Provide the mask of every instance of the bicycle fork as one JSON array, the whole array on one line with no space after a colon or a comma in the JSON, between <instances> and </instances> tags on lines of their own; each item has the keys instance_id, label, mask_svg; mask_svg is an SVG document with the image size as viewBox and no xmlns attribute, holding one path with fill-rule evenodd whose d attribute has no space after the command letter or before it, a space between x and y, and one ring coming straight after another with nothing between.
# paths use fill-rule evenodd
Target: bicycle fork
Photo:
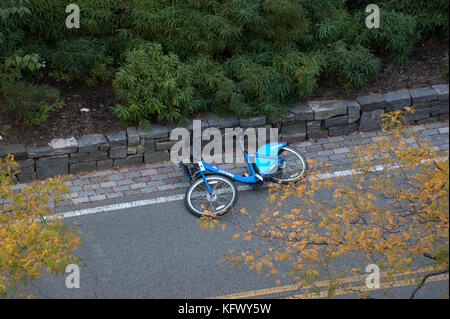
<instances>
[{"instance_id":1,"label":"bicycle fork","mask_svg":"<svg viewBox=\"0 0 450 319\"><path fill-rule=\"evenodd\" d=\"M207 180L205 175L201 169L200 172L200 173L203 180L205 184L207 190L210 196L211 196L215 195L213 194L210 186Z\"/></svg>"}]
</instances>

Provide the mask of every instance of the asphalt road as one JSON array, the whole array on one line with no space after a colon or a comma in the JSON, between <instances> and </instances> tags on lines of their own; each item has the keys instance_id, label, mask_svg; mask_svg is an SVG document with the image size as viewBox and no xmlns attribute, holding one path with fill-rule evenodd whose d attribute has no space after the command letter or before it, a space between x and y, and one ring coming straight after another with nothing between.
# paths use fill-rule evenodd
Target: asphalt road
<instances>
[{"instance_id":1,"label":"asphalt road","mask_svg":"<svg viewBox=\"0 0 450 319\"><path fill-rule=\"evenodd\" d=\"M26 289L27 293L33 293L37 298L206 298L248 292L249 298L277 298L291 296L293 291L280 291L275 288L280 286L274 283L276 279L281 279L281 286L291 284L290 278L284 277L267 277L248 271L246 266L233 267L228 263L218 262L228 249L246 249L254 247L262 247L264 243L254 240L250 241L230 240L236 230L229 223L238 214L241 207L245 207L253 215L259 214L267 204L265 200L268 191L261 189L240 192L238 203L233 211L224 216L223 221L229 226L224 230L201 230L197 218L190 214L185 207L183 200L172 200L153 204L67 218L66 223L77 228L82 237L82 245L75 253L84 260L80 266L80 288L68 289L65 284L66 278L46 275L34 282ZM448 289L448 276L447 279L428 283L418 292L417 298L443 298ZM414 286L404 286L390 289L390 298L408 298ZM162 193L154 193L148 196L130 199L126 201L162 197ZM385 298L381 291L372 291L371 296L378 298ZM355 295L339 295L335 298L355 298ZM344 267L348 266L345 261L335 261ZM119 201L102 202L103 206ZM286 207L293 207L294 203L289 203ZM366 265L361 264L362 273ZM270 289L263 293L259 289Z\"/></svg>"}]
</instances>

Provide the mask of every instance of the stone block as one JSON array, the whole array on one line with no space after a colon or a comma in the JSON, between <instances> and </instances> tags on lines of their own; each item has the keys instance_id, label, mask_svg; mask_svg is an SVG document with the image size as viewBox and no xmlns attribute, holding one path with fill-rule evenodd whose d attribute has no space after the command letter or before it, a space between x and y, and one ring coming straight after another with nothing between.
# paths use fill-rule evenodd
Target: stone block
<instances>
[{"instance_id":1,"label":"stone block","mask_svg":"<svg viewBox=\"0 0 450 319\"><path fill-rule=\"evenodd\" d=\"M128 147L131 147L139 145L140 141L140 135L135 127L128 127L126 130L127 139L128 143Z\"/></svg>"},{"instance_id":2,"label":"stone block","mask_svg":"<svg viewBox=\"0 0 450 319\"><path fill-rule=\"evenodd\" d=\"M209 127L220 128L229 128L236 127L240 125L240 122L238 118L234 116L222 117L212 113L209 113L205 118L205 120L207 120Z\"/></svg>"},{"instance_id":3,"label":"stone block","mask_svg":"<svg viewBox=\"0 0 450 319\"><path fill-rule=\"evenodd\" d=\"M416 102L412 104L412 107L416 109L430 108L433 101L424 101L422 102Z\"/></svg>"},{"instance_id":4,"label":"stone block","mask_svg":"<svg viewBox=\"0 0 450 319\"><path fill-rule=\"evenodd\" d=\"M49 146L54 149L51 153L52 157L54 155L61 155L73 153L77 152L78 148L78 143L74 136L69 138L65 139L53 139L49 144Z\"/></svg>"},{"instance_id":5,"label":"stone block","mask_svg":"<svg viewBox=\"0 0 450 319\"><path fill-rule=\"evenodd\" d=\"M326 128L330 128L330 127L346 125L348 124L348 115L341 115L343 116L339 116L331 118L324 120L325 129Z\"/></svg>"},{"instance_id":6,"label":"stone block","mask_svg":"<svg viewBox=\"0 0 450 319\"><path fill-rule=\"evenodd\" d=\"M384 114L385 110L383 109L378 109L366 112L368 111L363 111L361 115L360 123L359 127L359 131L363 132L375 130L379 130L380 129L382 124L382 120L381 115Z\"/></svg>"},{"instance_id":7,"label":"stone block","mask_svg":"<svg viewBox=\"0 0 450 319\"><path fill-rule=\"evenodd\" d=\"M347 107L345 103L341 101L310 101L308 105L313 110L314 114L314 120L322 120L326 119L340 115L347 115Z\"/></svg>"},{"instance_id":8,"label":"stone block","mask_svg":"<svg viewBox=\"0 0 450 319\"><path fill-rule=\"evenodd\" d=\"M103 159L105 160L101 160L97 161L97 170L103 170L108 169L113 167L113 159Z\"/></svg>"},{"instance_id":9,"label":"stone block","mask_svg":"<svg viewBox=\"0 0 450 319\"><path fill-rule=\"evenodd\" d=\"M108 152L106 151L91 151L91 152L79 154L78 159L80 163L93 162L100 160L107 159L108 157Z\"/></svg>"},{"instance_id":10,"label":"stone block","mask_svg":"<svg viewBox=\"0 0 450 319\"><path fill-rule=\"evenodd\" d=\"M103 134L91 134L89 135L85 135L78 139L77 138L78 146L78 152L81 153L85 153L93 151L96 151L100 149L100 146L104 146L104 147L109 145L108 142Z\"/></svg>"},{"instance_id":11,"label":"stone block","mask_svg":"<svg viewBox=\"0 0 450 319\"><path fill-rule=\"evenodd\" d=\"M23 182L32 181L30 180L36 179L36 173L34 172L20 172L16 175L17 177L18 182Z\"/></svg>"},{"instance_id":12,"label":"stone block","mask_svg":"<svg viewBox=\"0 0 450 319\"><path fill-rule=\"evenodd\" d=\"M118 159L114 159L113 162L113 167L120 167L128 165L127 160L127 158L122 158Z\"/></svg>"},{"instance_id":13,"label":"stone block","mask_svg":"<svg viewBox=\"0 0 450 319\"><path fill-rule=\"evenodd\" d=\"M127 154L130 155L136 155L138 152L138 147L139 145L135 146L128 146L127 149Z\"/></svg>"},{"instance_id":14,"label":"stone block","mask_svg":"<svg viewBox=\"0 0 450 319\"><path fill-rule=\"evenodd\" d=\"M30 173L35 171L35 167L34 169L35 164L35 160L33 159L27 159L25 160L17 160L16 163L17 163L19 167L20 173Z\"/></svg>"},{"instance_id":15,"label":"stone block","mask_svg":"<svg viewBox=\"0 0 450 319\"><path fill-rule=\"evenodd\" d=\"M357 97L356 101L360 104L362 112L363 111L372 111L378 109L384 109L386 103L384 98L383 95L379 94L375 94L371 95L368 95Z\"/></svg>"},{"instance_id":16,"label":"stone block","mask_svg":"<svg viewBox=\"0 0 450 319\"><path fill-rule=\"evenodd\" d=\"M144 155L142 154L137 154L135 155L129 155L127 158L127 165L136 165L141 164L143 163Z\"/></svg>"},{"instance_id":17,"label":"stone block","mask_svg":"<svg viewBox=\"0 0 450 319\"><path fill-rule=\"evenodd\" d=\"M328 136L328 130L323 127L322 123L323 122L319 120L317 121L307 121L306 125L307 129L307 135L308 139L315 139L322 138Z\"/></svg>"},{"instance_id":18,"label":"stone block","mask_svg":"<svg viewBox=\"0 0 450 319\"><path fill-rule=\"evenodd\" d=\"M384 98L386 102L386 112L390 112L392 111L401 109L405 107L411 106L411 97L409 91L405 89L401 90L399 90L392 92L391 92L384 94Z\"/></svg>"},{"instance_id":19,"label":"stone block","mask_svg":"<svg viewBox=\"0 0 450 319\"><path fill-rule=\"evenodd\" d=\"M29 146L31 147L27 147L27 151L29 159L30 158L36 158L40 157L51 156L53 152L53 148L49 146Z\"/></svg>"},{"instance_id":20,"label":"stone block","mask_svg":"<svg viewBox=\"0 0 450 319\"><path fill-rule=\"evenodd\" d=\"M314 118L314 113L313 111L308 105L304 104L300 104L292 107L290 110L295 116L295 120L298 121L304 121L313 120Z\"/></svg>"},{"instance_id":21,"label":"stone block","mask_svg":"<svg viewBox=\"0 0 450 319\"><path fill-rule=\"evenodd\" d=\"M329 137L330 136L347 135L358 130L358 123L354 123L350 124L341 126L331 127L328 129L329 133Z\"/></svg>"},{"instance_id":22,"label":"stone block","mask_svg":"<svg viewBox=\"0 0 450 319\"><path fill-rule=\"evenodd\" d=\"M440 85L435 85L431 87L437 92L439 101L449 101L449 84L438 84Z\"/></svg>"},{"instance_id":23,"label":"stone block","mask_svg":"<svg viewBox=\"0 0 450 319\"><path fill-rule=\"evenodd\" d=\"M125 146L113 146L115 147L111 147L109 151L109 158L115 159L120 158L126 158L127 156L127 147Z\"/></svg>"},{"instance_id":24,"label":"stone block","mask_svg":"<svg viewBox=\"0 0 450 319\"><path fill-rule=\"evenodd\" d=\"M449 113L449 101L433 101L431 105L431 116L439 115Z\"/></svg>"},{"instance_id":25,"label":"stone block","mask_svg":"<svg viewBox=\"0 0 450 319\"><path fill-rule=\"evenodd\" d=\"M45 178L60 175L68 174L69 169L68 160L68 155L59 155L61 156L47 157L40 158L36 160L36 174L37 178Z\"/></svg>"},{"instance_id":26,"label":"stone block","mask_svg":"<svg viewBox=\"0 0 450 319\"><path fill-rule=\"evenodd\" d=\"M305 139L306 137L306 121L302 121L300 122L291 124L283 125L281 129L281 139L283 142L287 142L300 141Z\"/></svg>"},{"instance_id":27,"label":"stone block","mask_svg":"<svg viewBox=\"0 0 450 319\"><path fill-rule=\"evenodd\" d=\"M168 151L159 151L157 152L148 152L144 153L144 162L146 163L150 163L162 161L166 161L170 160L170 156Z\"/></svg>"},{"instance_id":28,"label":"stone block","mask_svg":"<svg viewBox=\"0 0 450 319\"><path fill-rule=\"evenodd\" d=\"M405 116L409 123L410 122L419 120L423 120L429 118L431 113L431 108L423 108L419 109L416 109L414 110L414 114L410 113L406 113Z\"/></svg>"},{"instance_id":29,"label":"stone block","mask_svg":"<svg viewBox=\"0 0 450 319\"><path fill-rule=\"evenodd\" d=\"M165 141L157 141L155 145L155 150L157 151L170 150L172 146L176 143L178 142L176 141L167 140Z\"/></svg>"},{"instance_id":30,"label":"stone block","mask_svg":"<svg viewBox=\"0 0 450 319\"><path fill-rule=\"evenodd\" d=\"M423 124L430 123L438 121L438 116L434 116L436 117L430 117L419 120L416 121L417 126L418 125Z\"/></svg>"},{"instance_id":31,"label":"stone block","mask_svg":"<svg viewBox=\"0 0 450 319\"><path fill-rule=\"evenodd\" d=\"M360 119L360 115L361 107L356 101L347 101L343 102L345 103L347 107L348 123L346 124L350 124L355 122L359 120Z\"/></svg>"},{"instance_id":32,"label":"stone block","mask_svg":"<svg viewBox=\"0 0 450 319\"><path fill-rule=\"evenodd\" d=\"M87 172L96 170L97 166L95 161L91 162L80 163L70 164L70 174L77 174L83 172Z\"/></svg>"},{"instance_id":33,"label":"stone block","mask_svg":"<svg viewBox=\"0 0 450 319\"><path fill-rule=\"evenodd\" d=\"M121 132L113 133L106 135L107 140L108 140L111 147L118 146L126 146L127 144L127 136L125 131L119 131Z\"/></svg>"},{"instance_id":34,"label":"stone block","mask_svg":"<svg viewBox=\"0 0 450 319\"><path fill-rule=\"evenodd\" d=\"M434 90L430 88L415 88L417 89L413 89L409 90L412 100L412 104L418 104L424 102L429 102L433 101L438 100L438 93Z\"/></svg>"},{"instance_id":35,"label":"stone block","mask_svg":"<svg viewBox=\"0 0 450 319\"><path fill-rule=\"evenodd\" d=\"M293 112L289 111L285 114L281 115L280 120L281 123L288 123L295 122L295 114Z\"/></svg>"},{"instance_id":36,"label":"stone block","mask_svg":"<svg viewBox=\"0 0 450 319\"><path fill-rule=\"evenodd\" d=\"M13 155L15 160L24 160L28 158L28 154L27 150L23 144L10 144L8 145L0 145L0 157L4 157L8 155L9 154Z\"/></svg>"},{"instance_id":37,"label":"stone block","mask_svg":"<svg viewBox=\"0 0 450 319\"><path fill-rule=\"evenodd\" d=\"M240 126L243 127L248 128L265 126L266 124L266 117L264 116L259 116L257 117L253 117L244 119L240 119Z\"/></svg>"},{"instance_id":38,"label":"stone block","mask_svg":"<svg viewBox=\"0 0 450 319\"><path fill-rule=\"evenodd\" d=\"M163 126L156 124L152 124L147 128L138 128L138 132L141 139L165 138L169 136L169 131L168 127Z\"/></svg>"}]
</instances>

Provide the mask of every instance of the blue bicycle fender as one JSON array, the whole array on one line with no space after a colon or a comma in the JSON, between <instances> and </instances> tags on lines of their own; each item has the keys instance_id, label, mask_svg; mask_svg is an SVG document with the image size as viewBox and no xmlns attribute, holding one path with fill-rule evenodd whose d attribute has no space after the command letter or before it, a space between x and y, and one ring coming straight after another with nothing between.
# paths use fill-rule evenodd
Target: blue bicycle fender
<instances>
[{"instance_id":1,"label":"blue bicycle fender","mask_svg":"<svg viewBox=\"0 0 450 319\"><path fill-rule=\"evenodd\" d=\"M255 162L260 174L263 175L272 174L276 172L279 163L278 158L278 153L281 148L288 144L280 142L276 142L274 143L270 143L266 144L258 149L256 153Z\"/></svg>"}]
</instances>

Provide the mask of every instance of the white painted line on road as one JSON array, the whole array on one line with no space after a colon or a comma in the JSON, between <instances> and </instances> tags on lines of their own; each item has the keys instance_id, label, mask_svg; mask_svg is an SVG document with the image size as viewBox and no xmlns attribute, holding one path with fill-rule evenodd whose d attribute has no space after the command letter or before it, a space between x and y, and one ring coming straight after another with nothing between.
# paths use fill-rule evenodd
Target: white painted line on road
<instances>
[{"instance_id":1,"label":"white painted line on road","mask_svg":"<svg viewBox=\"0 0 450 319\"><path fill-rule=\"evenodd\" d=\"M176 195L166 196L152 199L142 200L96 207L83 209L79 210L70 211L63 213L57 214L64 218L79 217L77 216L90 215L105 212L110 212L125 209L136 207L147 206L155 204L166 203L185 199L184 198L184 194L178 194ZM352 175L358 174L358 172L352 169L347 170L336 171L331 173L321 174L315 176L311 176L307 178L327 179ZM238 191L243 191L252 190L253 188L247 185L242 185L238 186ZM372 171L381 171L386 168L382 165L376 165ZM388 168L389 169L399 168L399 165L395 165ZM51 216L47 216L46 219L50 219L54 217ZM445 157L444 160L448 160Z\"/></svg>"},{"instance_id":2,"label":"white painted line on road","mask_svg":"<svg viewBox=\"0 0 450 319\"><path fill-rule=\"evenodd\" d=\"M130 202L109 205L72 211L67 212L60 214L63 218L77 217L78 216L95 214L105 212L117 211L118 210L136 207L152 205L154 204L170 202L184 199L184 194L177 194L179 195L174 195L145 200L141 200Z\"/></svg>"},{"instance_id":3,"label":"white painted line on road","mask_svg":"<svg viewBox=\"0 0 450 319\"><path fill-rule=\"evenodd\" d=\"M58 214L63 218L67 218L96 214L104 212L110 212L129 208L145 206L162 203L166 203L185 199L184 198L184 194L177 194L179 195L174 195L145 200L141 200L130 202L109 205L70 211L64 213ZM239 191L245 191L252 190L252 187L245 185L241 185L237 187ZM53 216L46 216L45 219L51 219ZM329 178L328 176L323 178Z\"/></svg>"}]
</instances>

